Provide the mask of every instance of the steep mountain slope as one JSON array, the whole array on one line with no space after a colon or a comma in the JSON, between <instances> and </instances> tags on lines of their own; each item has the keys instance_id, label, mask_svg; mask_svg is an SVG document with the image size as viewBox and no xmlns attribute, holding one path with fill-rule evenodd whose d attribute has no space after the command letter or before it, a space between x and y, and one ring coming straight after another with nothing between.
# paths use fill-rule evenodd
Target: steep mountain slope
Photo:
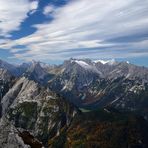
<instances>
[{"instance_id":1,"label":"steep mountain slope","mask_svg":"<svg viewBox=\"0 0 148 148\"><path fill-rule=\"evenodd\" d=\"M0 147L3 148L31 148L30 146L25 144L22 139L19 135L19 132L18 131L7 119L3 118L4 119L0 119Z\"/></svg>"},{"instance_id":2,"label":"steep mountain slope","mask_svg":"<svg viewBox=\"0 0 148 148\"><path fill-rule=\"evenodd\" d=\"M47 83L48 79L48 77L50 77L50 75L48 73L47 69L46 68L41 66L39 62L36 62L34 60L24 73L24 76L28 77L30 79L40 83L43 84Z\"/></svg>"},{"instance_id":3,"label":"steep mountain slope","mask_svg":"<svg viewBox=\"0 0 148 148\"><path fill-rule=\"evenodd\" d=\"M4 96L9 90L13 85L15 82L15 77L11 75L8 71L4 69L0 69L0 118L2 115L2 108L1 103L2 99Z\"/></svg>"},{"instance_id":4,"label":"steep mountain slope","mask_svg":"<svg viewBox=\"0 0 148 148\"><path fill-rule=\"evenodd\" d=\"M101 72L96 69L95 66L91 65L91 66L84 61L76 60L72 60L68 61L64 61L66 62L61 66L61 72L54 77L49 83L49 86L50 88L58 93L62 94L69 100L77 105L80 105L85 98L86 95L91 97L91 91L92 91L90 87L95 81L96 80L101 81Z\"/></svg>"},{"instance_id":5,"label":"steep mountain slope","mask_svg":"<svg viewBox=\"0 0 148 148\"><path fill-rule=\"evenodd\" d=\"M36 138L44 145L48 144L48 139L52 138L54 136L59 134L59 130L65 126L68 126L76 112L76 109L70 104L63 99L59 97L48 89L46 89L33 81L31 81L24 77L21 77L14 85L6 94L2 99L1 103L2 107L2 116L3 114L2 121L4 117L8 120L5 124L7 125L7 122L11 125L15 127L21 137L23 138L24 142L26 142L26 139L24 137L31 135ZM0 133L1 137L4 131L3 130ZM2 145L3 141L1 141L0 145Z\"/></svg>"}]
</instances>

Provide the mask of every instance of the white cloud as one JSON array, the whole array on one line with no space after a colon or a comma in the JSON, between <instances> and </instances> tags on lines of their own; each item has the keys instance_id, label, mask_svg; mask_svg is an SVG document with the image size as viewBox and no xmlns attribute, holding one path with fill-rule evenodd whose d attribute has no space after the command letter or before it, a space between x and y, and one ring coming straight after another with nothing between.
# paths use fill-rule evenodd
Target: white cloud
<instances>
[{"instance_id":1,"label":"white cloud","mask_svg":"<svg viewBox=\"0 0 148 148\"><path fill-rule=\"evenodd\" d=\"M30 4L30 10L36 10L38 7L38 1L36 0L37 1L32 1Z\"/></svg>"},{"instance_id":2,"label":"white cloud","mask_svg":"<svg viewBox=\"0 0 148 148\"><path fill-rule=\"evenodd\" d=\"M30 10L31 10L29 14L34 14L36 11L38 7L39 2L36 0L37 1L32 1L30 4Z\"/></svg>"},{"instance_id":3,"label":"white cloud","mask_svg":"<svg viewBox=\"0 0 148 148\"><path fill-rule=\"evenodd\" d=\"M0 3L0 36L4 36L5 37L9 36L9 32L16 30L18 30L20 25L24 20L25 19L27 18L27 13L35 9L37 9L38 2L37 1L29 2L29 0L1 0Z\"/></svg>"},{"instance_id":4,"label":"white cloud","mask_svg":"<svg viewBox=\"0 0 148 148\"><path fill-rule=\"evenodd\" d=\"M65 59L71 57L92 57L109 58L133 56L143 56L147 55L148 50L142 51L142 49L146 48L148 49L148 40L136 42L126 43L111 43L106 41L109 39L116 38L124 36L131 36L134 34L138 34L147 31L148 21L148 0L109 0L92 0L94 1L86 0L76 0L71 2L65 6L60 8L56 8L52 14L54 18L53 22L48 22L44 24L35 25L37 31L33 34L23 38L14 41L10 41L5 44L0 44L0 48L12 48L14 54L17 58L26 59L26 60L35 58L40 60L44 59L48 60ZM21 45L26 46L26 52L20 53L16 53L20 50L12 47L16 45ZM44 10L43 14L47 14L54 10L52 10L52 6L47 6ZM140 47L139 52L140 50L141 54L136 54L137 47ZM93 50L94 47L97 50Z\"/></svg>"},{"instance_id":5,"label":"white cloud","mask_svg":"<svg viewBox=\"0 0 148 148\"><path fill-rule=\"evenodd\" d=\"M55 7L51 5L49 5L45 7L43 13L44 15L48 15L52 12L54 11Z\"/></svg>"}]
</instances>

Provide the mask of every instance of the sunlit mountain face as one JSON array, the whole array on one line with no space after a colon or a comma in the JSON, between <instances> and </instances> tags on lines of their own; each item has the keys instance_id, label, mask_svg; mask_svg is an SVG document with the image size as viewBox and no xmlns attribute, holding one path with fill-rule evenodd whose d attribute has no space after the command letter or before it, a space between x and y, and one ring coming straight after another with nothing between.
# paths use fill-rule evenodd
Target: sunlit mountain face
<instances>
[{"instance_id":1,"label":"sunlit mountain face","mask_svg":"<svg viewBox=\"0 0 148 148\"><path fill-rule=\"evenodd\" d=\"M97 0L12 0L0 1L0 148L102 148L148 148L148 44L148 0L112 0L114 1L106 0L105 1Z\"/></svg>"}]
</instances>

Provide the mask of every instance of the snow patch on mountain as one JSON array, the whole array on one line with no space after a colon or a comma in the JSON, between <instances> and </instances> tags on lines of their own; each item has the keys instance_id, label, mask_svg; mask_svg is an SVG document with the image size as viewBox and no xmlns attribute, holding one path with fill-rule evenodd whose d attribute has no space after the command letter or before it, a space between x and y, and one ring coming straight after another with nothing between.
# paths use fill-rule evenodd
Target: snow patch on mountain
<instances>
[{"instance_id":1,"label":"snow patch on mountain","mask_svg":"<svg viewBox=\"0 0 148 148\"><path fill-rule=\"evenodd\" d=\"M99 63L106 64L112 65L116 63L115 59L111 59L113 60L98 60L94 61L96 63L101 62Z\"/></svg>"},{"instance_id":2,"label":"snow patch on mountain","mask_svg":"<svg viewBox=\"0 0 148 148\"><path fill-rule=\"evenodd\" d=\"M82 67L86 69L91 69L92 67L92 66L83 61L80 61L76 60L74 61Z\"/></svg>"},{"instance_id":3,"label":"snow patch on mountain","mask_svg":"<svg viewBox=\"0 0 148 148\"><path fill-rule=\"evenodd\" d=\"M75 62L76 63L80 66L86 70L90 70L88 71L92 70L90 71L100 74L98 75L102 75L102 74L96 67L93 62L89 63L88 63L84 60L85 61L81 60L71 60L71 63Z\"/></svg>"},{"instance_id":4,"label":"snow patch on mountain","mask_svg":"<svg viewBox=\"0 0 148 148\"><path fill-rule=\"evenodd\" d=\"M125 62L128 64L130 64L130 62L128 61Z\"/></svg>"}]
</instances>

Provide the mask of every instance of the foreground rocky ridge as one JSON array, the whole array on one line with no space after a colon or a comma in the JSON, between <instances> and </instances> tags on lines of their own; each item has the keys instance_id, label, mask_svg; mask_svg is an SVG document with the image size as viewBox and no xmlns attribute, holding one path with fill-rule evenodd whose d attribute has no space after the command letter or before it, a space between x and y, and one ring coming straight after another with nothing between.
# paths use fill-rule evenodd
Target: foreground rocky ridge
<instances>
[{"instance_id":1,"label":"foreground rocky ridge","mask_svg":"<svg viewBox=\"0 0 148 148\"><path fill-rule=\"evenodd\" d=\"M39 142L38 146L48 146L48 139L49 139L59 134L60 129L70 124L72 119L76 113L77 111L74 107L74 106L69 103L49 90L50 89L41 86L33 81L31 81L24 77L18 79L14 85L9 90L2 99L1 101L2 113L1 124L1 128L2 128L0 134L1 137L9 137L9 136L12 132L16 136L15 141L17 137L25 141L24 137L29 138L25 135L31 136L36 138ZM9 142L9 139L2 138L0 141L0 146L7 147L7 145L11 146L11 142ZM27 144L34 146L37 144L37 142L33 144L33 143L27 141ZM14 143L17 144L13 147L19 147L21 143ZM12 131L10 132L7 131ZM13 138L12 141L13 143Z\"/></svg>"}]
</instances>

